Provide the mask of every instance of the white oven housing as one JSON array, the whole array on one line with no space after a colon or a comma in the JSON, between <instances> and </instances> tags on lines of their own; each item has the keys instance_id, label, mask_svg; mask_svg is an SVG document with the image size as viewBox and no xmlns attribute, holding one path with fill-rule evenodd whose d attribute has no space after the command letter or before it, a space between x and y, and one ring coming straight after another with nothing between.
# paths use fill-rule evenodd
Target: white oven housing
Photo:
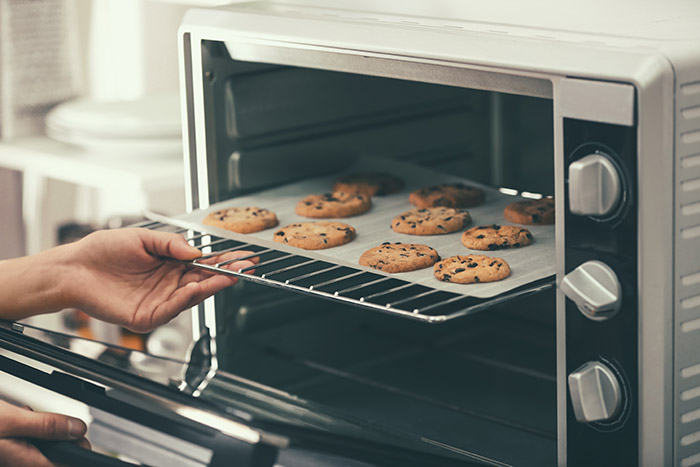
<instances>
[{"instance_id":1,"label":"white oven housing","mask_svg":"<svg viewBox=\"0 0 700 467\"><path fill-rule=\"evenodd\" d=\"M568 161L566 121L573 120L632 129L636 146L635 191L630 209L636 212L636 278L634 328L615 328L615 338L635 347L636 367L626 371L636 373L633 406L637 423L634 443L618 448L635 450L640 466L694 465L700 462L700 361L700 81L700 8L691 2L646 3L597 1L574 5L560 2L393 2L358 1L255 2L188 11L179 33L188 209L202 209L219 200L212 187L213 170L211 142L207 143L207 127L219 124L203 99L210 76L203 67L202 41L222 42L232 60L337 71L551 99L553 106L553 135L557 229L557 285L561 284L571 267L566 263L570 234L567 230ZM579 465L570 450L597 449L597 436L606 437L604 431L590 430L594 438L588 439L573 427L570 393L567 380L575 351L568 339L572 304L561 291L557 293L558 465ZM215 330L213 303L209 302L195 316L195 338L204 329Z\"/></svg>"}]
</instances>

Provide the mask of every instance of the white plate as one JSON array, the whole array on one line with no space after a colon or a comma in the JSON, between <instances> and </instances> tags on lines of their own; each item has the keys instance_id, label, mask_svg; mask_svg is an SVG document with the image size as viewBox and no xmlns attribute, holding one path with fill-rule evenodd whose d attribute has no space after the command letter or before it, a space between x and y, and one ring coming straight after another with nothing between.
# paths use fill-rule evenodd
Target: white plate
<instances>
[{"instance_id":1,"label":"white plate","mask_svg":"<svg viewBox=\"0 0 700 467\"><path fill-rule=\"evenodd\" d=\"M87 99L79 99L61 104L52 110L46 117L46 131L48 136L60 141L85 147L98 154L119 154L123 156L164 155L181 155L182 144L179 96L149 96L141 99L129 101L100 102Z\"/></svg>"}]
</instances>

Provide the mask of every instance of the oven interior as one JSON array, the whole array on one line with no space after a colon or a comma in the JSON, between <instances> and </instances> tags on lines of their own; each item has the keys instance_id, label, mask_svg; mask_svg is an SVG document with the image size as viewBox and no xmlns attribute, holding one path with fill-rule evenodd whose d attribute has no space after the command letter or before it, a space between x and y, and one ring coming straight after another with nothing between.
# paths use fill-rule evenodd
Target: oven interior
<instances>
[{"instance_id":1,"label":"oven interior","mask_svg":"<svg viewBox=\"0 0 700 467\"><path fill-rule=\"evenodd\" d=\"M557 450L555 301L552 289L490 308L479 313L441 324L428 324L242 281L215 298L215 350L219 368L276 393L281 413L286 401L306 401L329 416L307 422L325 430L342 432L340 420L344 415L367 426L366 436L385 441L463 459L480 460L496 465L554 465ZM222 43L205 41L202 48L209 201L217 202L267 187L341 169L359 156L396 158L494 186L547 195L554 194L553 108L551 99L448 86L393 78L234 60ZM246 393L246 409L264 405L253 389Z\"/></svg>"}]
</instances>

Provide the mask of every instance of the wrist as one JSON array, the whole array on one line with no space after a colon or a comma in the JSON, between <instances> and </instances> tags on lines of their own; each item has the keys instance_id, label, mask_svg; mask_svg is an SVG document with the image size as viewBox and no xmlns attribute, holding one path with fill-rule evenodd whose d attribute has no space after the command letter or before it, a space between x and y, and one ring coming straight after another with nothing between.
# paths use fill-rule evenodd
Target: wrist
<instances>
[{"instance_id":1,"label":"wrist","mask_svg":"<svg viewBox=\"0 0 700 467\"><path fill-rule=\"evenodd\" d=\"M0 319L18 320L34 315L52 312L67 308L75 305L75 294L72 285L73 277L72 257L70 244L48 250L36 255L3 261L0 265L0 298Z\"/></svg>"},{"instance_id":2,"label":"wrist","mask_svg":"<svg viewBox=\"0 0 700 467\"><path fill-rule=\"evenodd\" d=\"M68 308L81 308L83 304L84 290L86 283L84 276L84 269L79 262L78 242L58 246L45 252L47 258L42 258L46 268L47 285L50 295L48 301L56 311Z\"/></svg>"}]
</instances>

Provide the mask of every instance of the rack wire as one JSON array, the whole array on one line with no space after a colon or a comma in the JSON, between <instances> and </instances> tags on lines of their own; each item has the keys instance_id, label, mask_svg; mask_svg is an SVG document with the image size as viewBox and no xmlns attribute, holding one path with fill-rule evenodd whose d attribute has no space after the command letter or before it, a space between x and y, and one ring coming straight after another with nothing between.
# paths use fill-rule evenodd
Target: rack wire
<instances>
[{"instance_id":1,"label":"rack wire","mask_svg":"<svg viewBox=\"0 0 700 467\"><path fill-rule=\"evenodd\" d=\"M548 277L491 298L478 298L458 294L340 264L334 264L330 262L238 240L230 239L197 230L193 226L183 227L166 218L160 218L136 226L153 230L170 231L184 236L188 243L203 252L203 256L192 261L184 261L188 266L237 277L243 280L336 301L367 309L428 323L441 323L488 309L505 302L552 289L555 284L554 276ZM250 252L243 256L211 264L203 262L236 251ZM230 269L234 263L255 257L259 261L253 266L240 269Z\"/></svg>"}]
</instances>

